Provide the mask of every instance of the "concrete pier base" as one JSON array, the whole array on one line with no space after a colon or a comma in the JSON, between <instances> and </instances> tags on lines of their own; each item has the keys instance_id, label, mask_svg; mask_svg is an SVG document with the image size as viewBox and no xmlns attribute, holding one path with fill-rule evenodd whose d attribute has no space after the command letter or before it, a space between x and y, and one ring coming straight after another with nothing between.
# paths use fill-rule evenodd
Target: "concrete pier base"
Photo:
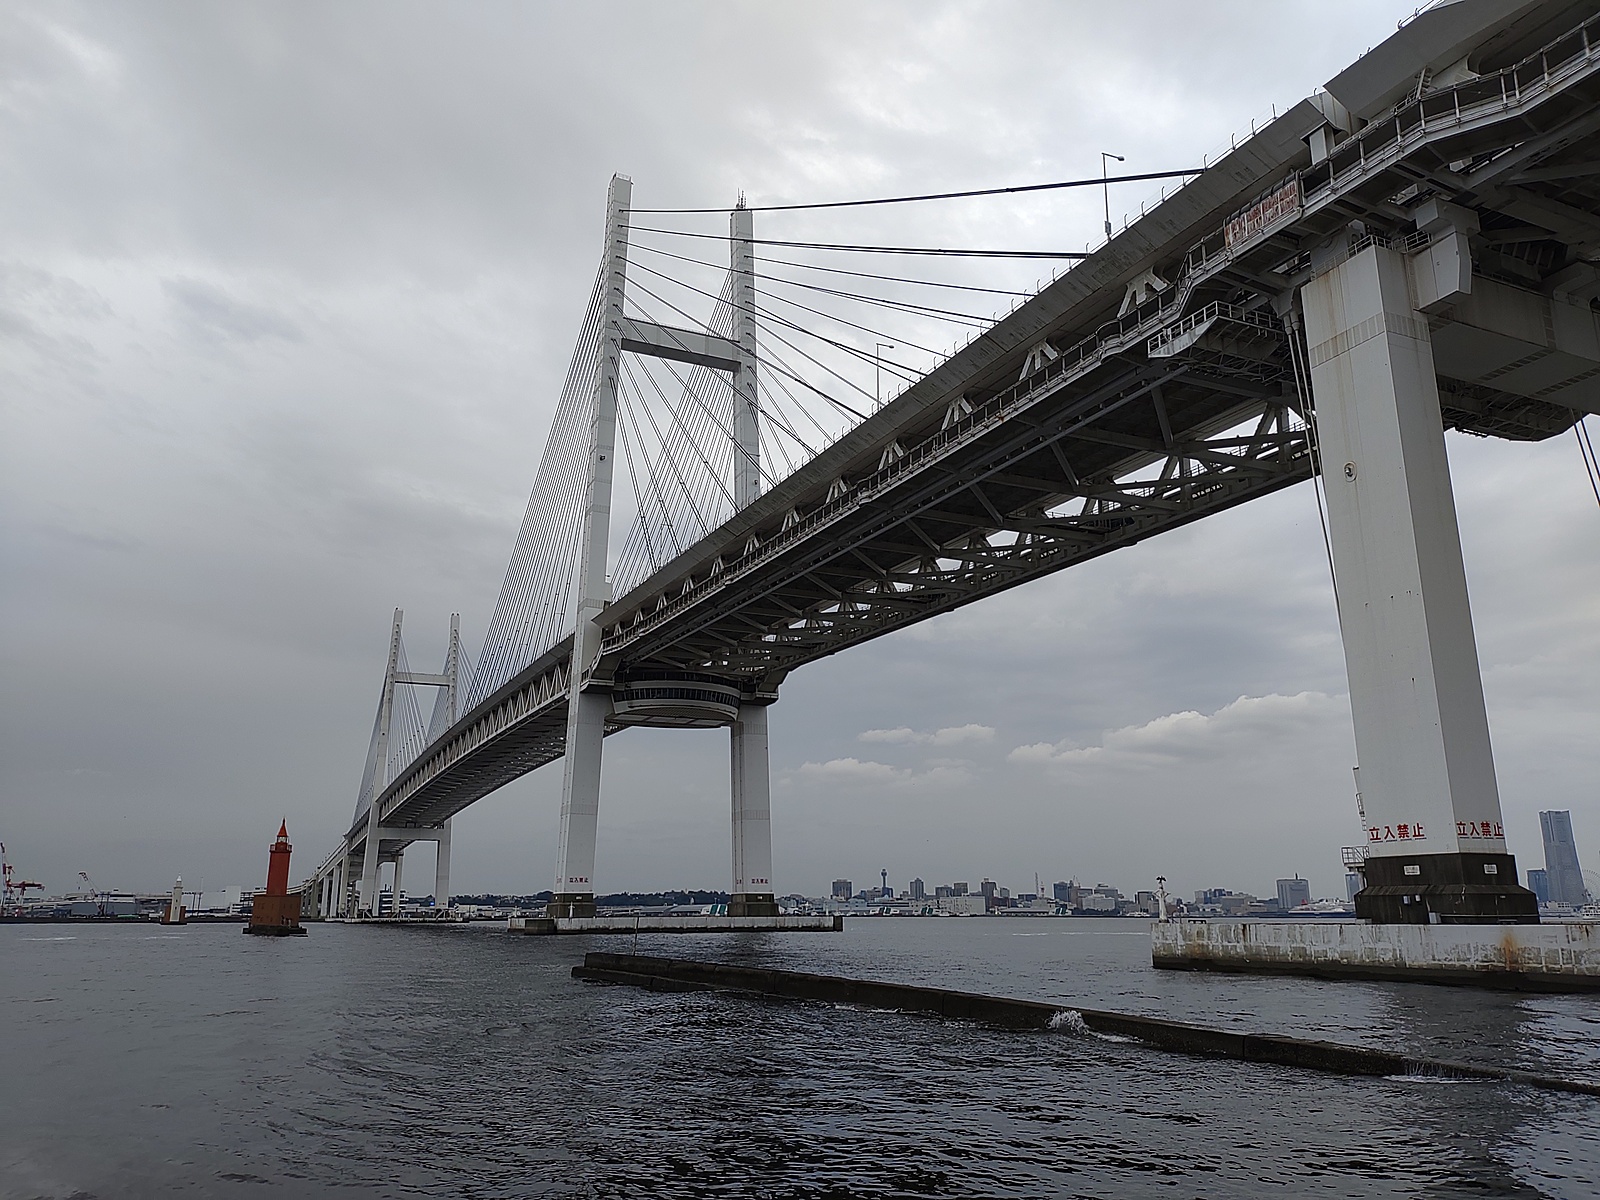
<instances>
[{"instance_id":1,"label":"concrete pier base","mask_svg":"<svg viewBox=\"0 0 1600 1200\"><path fill-rule=\"evenodd\" d=\"M656 915L618 915L614 916L521 918L508 918L508 932L543 935L570 934L694 933L745 931L842 931L843 916L817 915L692 915L678 916Z\"/></svg>"},{"instance_id":2,"label":"concrete pier base","mask_svg":"<svg viewBox=\"0 0 1600 1200\"><path fill-rule=\"evenodd\" d=\"M1287 973L1329 978L1399 980L1511 990L1555 992L1600 990L1600 927L1591 922L1486 925L1414 924L1381 925L1355 921L1230 921L1180 920L1152 925L1152 962L1156 968L1255 973Z\"/></svg>"}]
</instances>

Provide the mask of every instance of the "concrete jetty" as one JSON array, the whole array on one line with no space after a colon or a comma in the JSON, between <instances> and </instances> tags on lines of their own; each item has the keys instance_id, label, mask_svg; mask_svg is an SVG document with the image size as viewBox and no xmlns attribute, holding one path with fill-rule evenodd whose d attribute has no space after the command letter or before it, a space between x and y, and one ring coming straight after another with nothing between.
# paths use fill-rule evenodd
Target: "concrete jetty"
<instances>
[{"instance_id":1,"label":"concrete jetty","mask_svg":"<svg viewBox=\"0 0 1600 1200\"><path fill-rule=\"evenodd\" d=\"M1593 922L1525 924L1377 924L1358 921L1230 921L1182 919L1152 925L1152 963L1157 968L1234 972L1296 974L1320 977L1411 981L1523 991L1555 992L1600 991L1600 927Z\"/></svg>"},{"instance_id":2,"label":"concrete jetty","mask_svg":"<svg viewBox=\"0 0 1600 1200\"><path fill-rule=\"evenodd\" d=\"M1171 1052L1361 1076L1415 1076L1502 1081L1554 1091L1600 1096L1600 1085L1484 1065L1418 1058L1389 1050L1229 1029L1217 1029L1156 1017L1083 1008L1071 1005L960 992L947 989L692 960L593 952L571 972L578 980L635 986L662 992L724 990L916 1013L1019 1030L1052 1030L1107 1035Z\"/></svg>"}]
</instances>

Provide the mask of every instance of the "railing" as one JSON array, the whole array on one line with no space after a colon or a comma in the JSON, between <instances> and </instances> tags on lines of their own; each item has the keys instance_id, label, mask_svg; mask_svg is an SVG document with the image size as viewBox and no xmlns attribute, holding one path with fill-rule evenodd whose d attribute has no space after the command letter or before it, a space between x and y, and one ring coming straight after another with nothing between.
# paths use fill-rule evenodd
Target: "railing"
<instances>
[{"instance_id":1,"label":"railing","mask_svg":"<svg viewBox=\"0 0 1600 1200\"><path fill-rule=\"evenodd\" d=\"M1308 203L1352 173L1364 173L1372 160L1385 159L1421 138L1524 103L1593 63L1600 51L1600 16L1592 17L1516 65L1424 95L1415 95L1397 105L1386 118L1373 122L1335 148L1328 158L1300 173L1301 194Z\"/></svg>"},{"instance_id":2,"label":"railing","mask_svg":"<svg viewBox=\"0 0 1600 1200\"><path fill-rule=\"evenodd\" d=\"M1248 309L1227 302L1213 301L1172 326L1166 326L1151 336L1146 343L1146 353L1151 357L1159 357L1162 350L1186 334L1213 320L1222 319L1255 327L1271 333L1282 333L1282 325L1277 318L1259 309Z\"/></svg>"}]
</instances>

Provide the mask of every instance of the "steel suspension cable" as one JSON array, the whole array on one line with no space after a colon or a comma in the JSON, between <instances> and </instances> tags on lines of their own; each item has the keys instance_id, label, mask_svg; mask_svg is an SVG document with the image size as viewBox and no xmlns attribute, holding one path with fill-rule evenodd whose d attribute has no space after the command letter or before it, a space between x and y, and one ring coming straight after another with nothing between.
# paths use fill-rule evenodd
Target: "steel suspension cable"
<instances>
[{"instance_id":1,"label":"steel suspension cable","mask_svg":"<svg viewBox=\"0 0 1600 1200\"><path fill-rule=\"evenodd\" d=\"M1595 449L1586 425L1586 418L1581 416L1573 427L1584 462L1586 472L1598 505L1600 503L1600 458L1597 458Z\"/></svg>"},{"instance_id":2,"label":"steel suspension cable","mask_svg":"<svg viewBox=\"0 0 1600 1200\"><path fill-rule=\"evenodd\" d=\"M1035 184L845 201L800 203L753 206L739 205L753 212L793 211L861 207L1018 194L1067 189L1105 186L1109 184L1192 177L1205 173L1204 168L1111 176L1104 175ZM725 207L717 208L631 208L629 213L668 214L721 214L728 211Z\"/></svg>"},{"instance_id":3,"label":"steel suspension cable","mask_svg":"<svg viewBox=\"0 0 1600 1200\"><path fill-rule=\"evenodd\" d=\"M790 366L785 359L771 350L767 343L768 359L781 374L814 393L835 407L855 418L859 422L867 419L868 414L862 413L847 405L812 384ZM774 331L769 329L767 333L815 365L820 366L865 396L870 396L862 388L840 375L788 341ZM764 344L758 338L758 345Z\"/></svg>"},{"instance_id":4,"label":"steel suspension cable","mask_svg":"<svg viewBox=\"0 0 1600 1200\"><path fill-rule=\"evenodd\" d=\"M827 273L928 287L1027 298L1031 298L1035 293L941 281L892 276L874 272L866 272L762 255L753 255L754 261ZM727 271L727 267L714 262L677 254L640 242L630 244L630 250L640 250L721 271Z\"/></svg>"},{"instance_id":5,"label":"steel suspension cable","mask_svg":"<svg viewBox=\"0 0 1600 1200\"><path fill-rule=\"evenodd\" d=\"M875 254L951 257L1066 260L1082 260L1090 257L1091 252L1006 250L960 248L883 246L770 239L749 239L749 244L755 245ZM729 235L633 226L632 233L648 233L725 242L733 240Z\"/></svg>"}]
</instances>

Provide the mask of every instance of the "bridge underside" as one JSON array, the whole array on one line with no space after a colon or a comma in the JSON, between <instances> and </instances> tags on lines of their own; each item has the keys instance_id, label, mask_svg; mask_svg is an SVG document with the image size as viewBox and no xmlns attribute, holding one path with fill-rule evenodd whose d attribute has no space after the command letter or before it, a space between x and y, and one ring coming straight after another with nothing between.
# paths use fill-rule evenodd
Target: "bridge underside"
<instances>
[{"instance_id":1,"label":"bridge underside","mask_svg":"<svg viewBox=\"0 0 1600 1200\"><path fill-rule=\"evenodd\" d=\"M1533 441L1567 430L1582 412L1600 412L1600 270L1600 64L1592 4L1546 6L1565 27L1518 16L1457 83L1417 87L1414 63L1382 85L1347 71L1323 95L1295 106L717 530L607 608L591 686L605 689L664 672L735 683L750 702L768 701L787 672L810 661L1310 478L1317 468L1310 432L1309 355L1297 318L1299 289L1374 240L1413 255L1446 254L1448 235L1461 234L1470 294L1426 310L1445 425L1475 434ZM385 830L435 826L465 806L564 753L571 642L555 646L462 718L389 786L378 801ZM1425 228L1421 213L1443 206L1470 216L1469 227ZM366 826L358 820L346 845L360 847Z\"/></svg>"}]
</instances>

